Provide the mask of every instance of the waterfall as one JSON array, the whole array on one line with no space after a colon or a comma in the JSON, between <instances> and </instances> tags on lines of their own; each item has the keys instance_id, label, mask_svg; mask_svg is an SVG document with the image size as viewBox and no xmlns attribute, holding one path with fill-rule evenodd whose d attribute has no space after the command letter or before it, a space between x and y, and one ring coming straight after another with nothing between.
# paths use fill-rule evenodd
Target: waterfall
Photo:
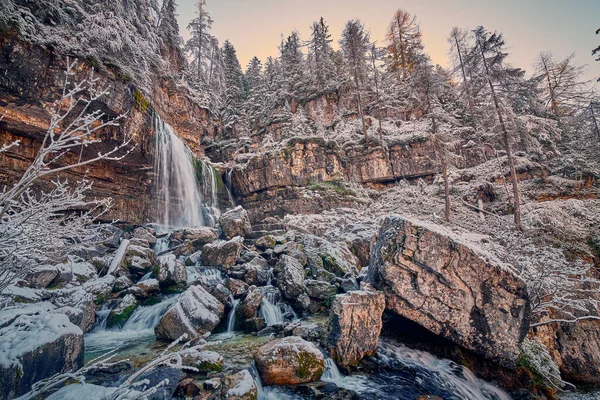
<instances>
[{"instance_id":1,"label":"waterfall","mask_svg":"<svg viewBox=\"0 0 600 400\"><path fill-rule=\"evenodd\" d=\"M233 305L228 318L228 324L226 333L231 335L234 331L235 325L235 317L236 311L240 301L239 299L233 300L232 298L232 303Z\"/></svg>"},{"instance_id":2,"label":"waterfall","mask_svg":"<svg viewBox=\"0 0 600 400\"><path fill-rule=\"evenodd\" d=\"M267 291L263 296L260 309L260 314L264 319L267 326L270 326L283 323L284 321L284 317L280 307L276 304L276 300L277 292Z\"/></svg>"},{"instance_id":3,"label":"waterfall","mask_svg":"<svg viewBox=\"0 0 600 400\"><path fill-rule=\"evenodd\" d=\"M201 175L202 190L202 194L204 201L202 210L204 219L209 226L214 226L216 223L221 213L218 201L218 189L217 182L218 171L210 164L203 160L199 160L198 163L199 174Z\"/></svg>"},{"instance_id":4,"label":"waterfall","mask_svg":"<svg viewBox=\"0 0 600 400\"><path fill-rule=\"evenodd\" d=\"M166 226L177 227L195 227L204 225L202 214L202 195L196 177L192 154L182 141L175 133L172 127L165 123L157 114L155 120L156 152L154 166L154 170L157 175L155 183L155 188L158 201L158 222Z\"/></svg>"},{"instance_id":5,"label":"waterfall","mask_svg":"<svg viewBox=\"0 0 600 400\"><path fill-rule=\"evenodd\" d=\"M323 374L321 380L335 383L340 381L342 376L337 366L331 358L327 357L325 359L325 369Z\"/></svg>"},{"instance_id":6,"label":"waterfall","mask_svg":"<svg viewBox=\"0 0 600 400\"><path fill-rule=\"evenodd\" d=\"M106 329L106 320L115 303L111 302L107 303L97 314L99 321L94 330L85 335L85 348L87 353L98 354L104 353L119 347L121 348L137 344L145 340L154 341L154 327L159 323L160 319L170 306L176 302L178 296L176 295L164 299L162 302L149 306L138 306L129 319L122 328Z\"/></svg>"}]
</instances>

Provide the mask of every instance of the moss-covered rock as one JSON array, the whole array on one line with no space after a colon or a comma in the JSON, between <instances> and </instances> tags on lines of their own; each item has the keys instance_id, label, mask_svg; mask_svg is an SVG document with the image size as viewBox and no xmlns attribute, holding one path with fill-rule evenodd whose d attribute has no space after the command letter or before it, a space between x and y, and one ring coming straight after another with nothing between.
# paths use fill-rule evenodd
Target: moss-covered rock
<instances>
[{"instance_id":1,"label":"moss-covered rock","mask_svg":"<svg viewBox=\"0 0 600 400\"><path fill-rule=\"evenodd\" d=\"M107 327L115 327L117 326L122 327L132 315L135 309L139 303L133 295L127 294L121 301L110 313L107 319Z\"/></svg>"}]
</instances>

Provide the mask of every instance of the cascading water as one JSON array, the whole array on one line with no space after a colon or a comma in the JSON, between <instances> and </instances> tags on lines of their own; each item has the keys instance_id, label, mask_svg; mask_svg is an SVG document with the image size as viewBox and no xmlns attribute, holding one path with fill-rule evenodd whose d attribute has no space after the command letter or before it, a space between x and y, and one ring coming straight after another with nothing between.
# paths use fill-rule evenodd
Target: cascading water
<instances>
[{"instance_id":1,"label":"cascading water","mask_svg":"<svg viewBox=\"0 0 600 400\"><path fill-rule=\"evenodd\" d=\"M106 320L114 304L109 303L97 313L98 321L96 328L85 336L85 343L86 353L91 354L101 354L119 347L121 348L140 343L147 340L154 341L154 328L159 322L161 317L172 304L178 299L178 295L167 297L162 302L149 306L138 306L122 328L116 328L110 329L106 328Z\"/></svg>"},{"instance_id":2,"label":"cascading water","mask_svg":"<svg viewBox=\"0 0 600 400\"><path fill-rule=\"evenodd\" d=\"M337 366L331 358L327 357L325 359L325 369L321 378L321 380L336 383L340 382L342 376Z\"/></svg>"},{"instance_id":3,"label":"cascading water","mask_svg":"<svg viewBox=\"0 0 600 400\"><path fill-rule=\"evenodd\" d=\"M157 215L159 224L169 227L185 227L214 226L221 213L218 203L217 171L207 162L196 159L188 148L176 134L172 127L164 122L159 116L155 114L155 136L156 152L154 166L156 176L155 185L155 191L157 199Z\"/></svg>"},{"instance_id":4,"label":"cascading water","mask_svg":"<svg viewBox=\"0 0 600 400\"><path fill-rule=\"evenodd\" d=\"M237 308L239 304L239 299L233 300L232 298L232 303L233 305L228 318L228 324L226 333L229 334L233 334L235 327L235 316Z\"/></svg>"},{"instance_id":5,"label":"cascading water","mask_svg":"<svg viewBox=\"0 0 600 400\"><path fill-rule=\"evenodd\" d=\"M260 315L264 318L266 326L270 326L283 323L284 321L284 317L280 307L276 303L276 292L268 291L264 293L260 309Z\"/></svg>"}]
</instances>

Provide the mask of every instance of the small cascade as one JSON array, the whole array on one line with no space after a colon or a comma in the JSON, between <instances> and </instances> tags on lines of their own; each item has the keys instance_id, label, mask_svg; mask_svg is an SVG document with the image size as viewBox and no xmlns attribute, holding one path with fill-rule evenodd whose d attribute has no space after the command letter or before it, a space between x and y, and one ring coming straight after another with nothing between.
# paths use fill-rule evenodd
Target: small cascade
<instances>
[{"instance_id":1,"label":"small cascade","mask_svg":"<svg viewBox=\"0 0 600 400\"><path fill-rule=\"evenodd\" d=\"M239 299L235 299L231 298L232 302L233 305L228 317L228 322L226 334L233 334L235 327L235 319L236 311L240 301Z\"/></svg>"},{"instance_id":2,"label":"small cascade","mask_svg":"<svg viewBox=\"0 0 600 400\"><path fill-rule=\"evenodd\" d=\"M98 322L93 331L85 335L85 347L87 353L98 354L106 352L117 348L121 348L137 344L145 340L154 341L154 328L159 322L162 316L172 304L174 304L179 296L175 295L167 298L161 302L150 306L141 306L137 307L129 319L122 328L116 328L106 329L106 321L108 316L115 304L107 303L101 310L97 312Z\"/></svg>"},{"instance_id":3,"label":"small cascade","mask_svg":"<svg viewBox=\"0 0 600 400\"><path fill-rule=\"evenodd\" d=\"M226 173L227 178L225 184L226 182L228 196L231 207L233 208L237 205L236 204L235 200L232 194L233 192L233 187L232 178L233 168L232 168Z\"/></svg>"},{"instance_id":4,"label":"small cascade","mask_svg":"<svg viewBox=\"0 0 600 400\"><path fill-rule=\"evenodd\" d=\"M339 383L342 378L342 376L337 366L331 358L327 357L325 359L325 369L323 374L321 380L335 383Z\"/></svg>"},{"instance_id":5,"label":"small cascade","mask_svg":"<svg viewBox=\"0 0 600 400\"><path fill-rule=\"evenodd\" d=\"M156 152L154 166L154 170L157 175L155 182L155 188L158 201L158 222L164 226L175 227L194 227L206 225L202 214L202 196L200 188L197 182L193 155L183 142L175 133L172 127L164 122L157 114L155 120Z\"/></svg>"},{"instance_id":6,"label":"small cascade","mask_svg":"<svg viewBox=\"0 0 600 400\"><path fill-rule=\"evenodd\" d=\"M270 326L283 323L284 321L284 316L280 307L276 302L278 292L272 291L268 291L262 295L263 297L260 309L260 314L262 318L264 318L266 325Z\"/></svg>"},{"instance_id":7,"label":"small cascade","mask_svg":"<svg viewBox=\"0 0 600 400\"><path fill-rule=\"evenodd\" d=\"M203 218L207 225L214 226L221 214L218 201L218 190L217 181L218 172L214 167L204 160L198 160L197 163L198 178L201 182L201 187L202 195L204 200L202 210Z\"/></svg>"}]
</instances>

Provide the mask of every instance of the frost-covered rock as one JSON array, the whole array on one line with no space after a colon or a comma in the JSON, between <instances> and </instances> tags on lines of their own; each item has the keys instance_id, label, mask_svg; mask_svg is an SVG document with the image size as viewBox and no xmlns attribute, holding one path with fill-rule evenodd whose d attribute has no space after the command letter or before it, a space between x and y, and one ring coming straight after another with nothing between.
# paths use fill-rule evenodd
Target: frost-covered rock
<instances>
[{"instance_id":1,"label":"frost-covered rock","mask_svg":"<svg viewBox=\"0 0 600 400\"><path fill-rule=\"evenodd\" d=\"M222 399L233 400L256 400L258 395L258 389L251 374L248 370L244 369L232 375L228 376L223 380L222 395Z\"/></svg>"},{"instance_id":2,"label":"frost-covered rock","mask_svg":"<svg viewBox=\"0 0 600 400\"><path fill-rule=\"evenodd\" d=\"M269 266L267 262L264 258L260 257L255 257L250 261L246 263L241 266L244 271L244 281L249 285L263 286L267 284L270 278Z\"/></svg>"},{"instance_id":3,"label":"frost-covered rock","mask_svg":"<svg viewBox=\"0 0 600 400\"><path fill-rule=\"evenodd\" d=\"M145 228L141 227L134 229L133 235L133 239L141 239L146 241L151 245L153 245L157 243L157 241L156 237Z\"/></svg>"},{"instance_id":4,"label":"frost-covered rock","mask_svg":"<svg viewBox=\"0 0 600 400\"><path fill-rule=\"evenodd\" d=\"M383 325L382 320L382 315L385 309L385 295L381 292L355 291L349 293L336 296L332 304L329 319L327 324L326 345L333 360L340 366L355 366L363 357L376 354L379 336Z\"/></svg>"},{"instance_id":5,"label":"frost-covered rock","mask_svg":"<svg viewBox=\"0 0 600 400\"><path fill-rule=\"evenodd\" d=\"M371 284L385 293L388 309L419 324L427 329L500 364L514 368L519 358L519 346L528 331L530 308L525 283L511 272L508 268L480 249L474 247L452 232L436 225L412 222L398 216L389 216L385 220L373 250L369 272L369 280Z\"/></svg>"},{"instance_id":6,"label":"frost-covered rock","mask_svg":"<svg viewBox=\"0 0 600 400\"><path fill-rule=\"evenodd\" d=\"M53 280L59 275L59 271L55 266L47 265L41 265L43 266L38 266L32 269L24 278L27 283L29 287L42 289L48 287Z\"/></svg>"},{"instance_id":7,"label":"frost-covered rock","mask_svg":"<svg viewBox=\"0 0 600 400\"><path fill-rule=\"evenodd\" d=\"M256 240L256 247L263 251L267 249L273 249L277 245L277 241L275 237L271 235L266 235Z\"/></svg>"},{"instance_id":8,"label":"frost-covered rock","mask_svg":"<svg viewBox=\"0 0 600 400\"><path fill-rule=\"evenodd\" d=\"M340 277L343 277L348 274L356 274L359 263L358 259L351 251L345 243L341 242L337 242L333 243L313 235L299 235L297 241L303 245L305 253L310 253L314 254L321 259L322 267L326 270Z\"/></svg>"},{"instance_id":9,"label":"frost-covered rock","mask_svg":"<svg viewBox=\"0 0 600 400\"><path fill-rule=\"evenodd\" d=\"M90 284L72 289L63 289L52 293L49 301L56 307L56 312L67 315L70 321L81 329L85 333L91 330L96 318L96 305L93 294L87 291L86 287L92 286Z\"/></svg>"},{"instance_id":10,"label":"frost-covered rock","mask_svg":"<svg viewBox=\"0 0 600 400\"><path fill-rule=\"evenodd\" d=\"M132 281L129 277L125 276L120 276L122 277L117 278L113 286L113 292L117 293L130 287L134 285Z\"/></svg>"},{"instance_id":11,"label":"frost-covered rock","mask_svg":"<svg viewBox=\"0 0 600 400\"><path fill-rule=\"evenodd\" d=\"M301 294L306 293L305 279L304 270L301 264L294 258L283 254L275 266L274 271L276 281L276 285L281 291L284 298L290 301L296 301Z\"/></svg>"},{"instance_id":12,"label":"frost-covered rock","mask_svg":"<svg viewBox=\"0 0 600 400\"><path fill-rule=\"evenodd\" d=\"M337 290L336 286L329 284L329 283L317 280L305 280L305 284L307 289L307 293L309 297L319 300L326 300L333 296L337 295Z\"/></svg>"},{"instance_id":13,"label":"frost-covered rock","mask_svg":"<svg viewBox=\"0 0 600 400\"><path fill-rule=\"evenodd\" d=\"M224 266L226 267L233 266L239 258L244 240L242 237L237 236L228 241L221 240L207 244L202 249L202 254L201 256L202 264L208 266Z\"/></svg>"},{"instance_id":14,"label":"frost-covered rock","mask_svg":"<svg viewBox=\"0 0 600 400\"><path fill-rule=\"evenodd\" d=\"M208 227L196 227L198 228L185 229L182 234L182 241L190 241L196 249L200 248L204 245L213 242L218 239L218 233L216 229Z\"/></svg>"},{"instance_id":15,"label":"frost-covered rock","mask_svg":"<svg viewBox=\"0 0 600 400\"><path fill-rule=\"evenodd\" d=\"M210 332L218 325L224 313L224 306L214 297L201 286L192 286L184 292L175 304L171 306L163 316L155 329L155 334L158 340L174 341L184 334L188 335L187 340L192 340L200 336L205 333Z\"/></svg>"},{"instance_id":16,"label":"frost-covered rock","mask_svg":"<svg viewBox=\"0 0 600 400\"><path fill-rule=\"evenodd\" d=\"M223 357L217 352L205 350L200 350L196 348L190 348L184 350L180 353L182 357L182 361L184 365L196 368L201 372L220 371L223 369L224 363Z\"/></svg>"},{"instance_id":17,"label":"frost-covered rock","mask_svg":"<svg viewBox=\"0 0 600 400\"><path fill-rule=\"evenodd\" d=\"M248 293L249 285L246 283L237 279L229 278L225 281L225 285L232 295L236 299L240 298L244 296Z\"/></svg>"},{"instance_id":18,"label":"frost-covered rock","mask_svg":"<svg viewBox=\"0 0 600 400\"><path fill-rule=\"evenodd\" d=\"M143 291L146 296L149 296L160 293L160 285L157 279L147 279L146 280L138 282L137 287Z\"/></svg>"},{"instance_id":19,"label":"frost-covered rock","mask_svg":"<svg viewBox=\"0 0 600 400\"><path fill-rule=\"evenodd\" d=\"M128 294L111 310L107 318L106 325L108 328L115 327L115 326L120 327L124 325L131 316L133 312L139 303L137 299L131 294Z\"/></svg>"},{"instance_id":20,"label":"frost-covered rock","mask_svg":"<svg viewBox=\"0 0 600 400\"><path fill-rule=\"evenodd\" d=\"M247 321L255 317L263 299L263 295L259 289L253 286L250 289L245 297L241 303L237 306L235 318L238 322L238 326L244 327L244 329L252 331L252 327L248 326L251 329L247 329Z\"/></svg>"},{"instance_id":21,"label":"frost-covered rock","mask_svg":"<svg viewBox=\"0 0 600 400\"><path fill-rule=\"evenodd\" d=\"M292 385L310 382L320 379L324 371L324 358L322 354L315 345L296 336L291 336L281 339L274 340L260 347L255 355L255 362L263 383L267 385Z\"/></svg>"},{"instance_id":22,"label":"frost-covered rock","mask_svg":"<svg viewBox=\"0 0 600 400\"><path fill-rule=\"evenodd\" d=\"M239 206L227 211L221 215L218 222L224 237L228 239L238 236L245 237L252 232L252 228L246 210Z\"/></svg>"},{"instance_id":23,"label":"frost-covered rock","mask_svg":"<svg viewBox=\"0 0 600 400\"><path fill-rule=\"evenodd\" d=\"M155 271L155 275L161 287L166 287L183 284L187 281L187 272L184 264L172 254L159 257L159 264Z\"/></svg>"},{"instance_id":24,"label":"frost-covered rock","mask_svg":"<svg viewBox=\"0 0 600 400\"><path fill-rule=\"evenodd\" d=\"M83 333L81 329L71 323L66 315L53 312L52 307L46 303L46 305L34 305L19 309L11 308L0 311L0 392L3 398L12 398L23 394L29 391L33 383L58 373L75 370L83 366Z\"/></svg>"},{"instance_id":25,"label":"frost-covered rock","mask_svg":"<svg viewBox=\"0 0 600 400\"><path fill-rule=\"evenodd\" d=\"M92 295L96 304L102 304L109 299L115 282L117 278L111 275L106 275L106 276L88 281L81 286L81 288Z\"/></svg>"}]
</instances>

